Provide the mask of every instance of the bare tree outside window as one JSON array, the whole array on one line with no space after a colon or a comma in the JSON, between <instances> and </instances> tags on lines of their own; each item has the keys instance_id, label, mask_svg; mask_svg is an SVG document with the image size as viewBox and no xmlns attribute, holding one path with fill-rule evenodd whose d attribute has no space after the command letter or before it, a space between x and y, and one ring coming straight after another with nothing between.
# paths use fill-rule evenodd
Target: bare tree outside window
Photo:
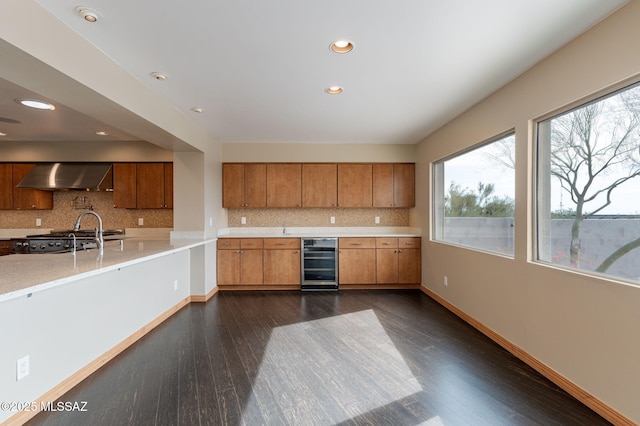
<instances>
[{"instance_id":1,"label":"bare tree outside window","mask_svg":"<svg viewBox=\"0 0 640 426\"><path fill-rule=\"evenodd\" d=\"M539 157L539 200L547 196L548 202L539 204L547 207L546 211L539 210L538 214L546 219L539 222L550 229L539 230L539 238L543 235L560 240L559 232L566 233L568 256L563 257L570 267L604 272L621 257L640 245L640 179L636 179L640 174L640 87L637 85L539 123L539 153L547 154ZM615 236L608 232L615 228L605 221L599 222L600 236L595 226L591 226L590 239L611 240L608 244L584 246L585 220L594 219L603 220L627 219L623 236ZM541 256L541 260L561 263L563 249L556 247ZM552 226L550 219L564 220L571 224L563 230L558 226ZM640 272L636 270L623 274L627 278L637 278ZM550 245L550 242L539 242L540 245ZM541 177L546 169L549 175Z\"/></svg>"}]
</instances>

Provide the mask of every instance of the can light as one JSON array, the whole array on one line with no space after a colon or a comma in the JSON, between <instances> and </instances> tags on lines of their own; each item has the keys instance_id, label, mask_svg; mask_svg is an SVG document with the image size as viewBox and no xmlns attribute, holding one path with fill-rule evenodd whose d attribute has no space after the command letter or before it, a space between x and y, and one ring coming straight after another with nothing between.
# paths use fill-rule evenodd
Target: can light
<instances>
[{"instance_id":1,"label":"can light","mask_svg":"<svg viewBox=\"0 0 640 426\"><path fill-rule=\"evenodd\" d=\"M339 86L332 86L325 89L326 93L334 95L343 93L343 88Z\"/></svg>"},{"instance_id":2,"label":"can light","mask_svg":"<svg viewBox=\"0 0 640 426\"><path fill-rule=\"evenodd\" d=\"M98 21L99 15L95 10L85 7L81 6L76 8L77 13L86 21L92 23L94 23Z\"/></svg>"},{"instance_id":3,"label":"can light","mask_svg":"<svg viewBox=\"0 0 640 426\"><path fill-rule=\"evenodd\" d=\"M34 99L19 98L15 101L27 107L43 110L55 110L55 106L52 104L42 100Z\"/></svg>"},{"instance_id":4,"label":"can light","mask_svg":"<svg viewBox=\"0 0 640 426\"><path fill-rule=\"evenodd\" d=\"M354 47L353 43L347 40L337 40L330 45L330 50L331 50L336 53L343 54L348 53L352 51Z\"/></svg>"}]
</instances>

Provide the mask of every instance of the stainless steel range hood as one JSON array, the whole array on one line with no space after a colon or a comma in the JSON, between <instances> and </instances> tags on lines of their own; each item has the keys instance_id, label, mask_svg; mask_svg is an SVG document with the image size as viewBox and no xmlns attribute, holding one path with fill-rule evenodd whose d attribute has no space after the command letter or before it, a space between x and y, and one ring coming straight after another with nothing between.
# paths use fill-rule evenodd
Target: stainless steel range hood
<instances>
[{"instance_id":1,"label":"stainless steel range hood","mask_svg":"<svg viewBox=\"0 0 640 426\"><path fill-rule=\"evenodd\" d=\"M46 190L112 190L113 186L112 181L112 163L38 163L25 177L17 186L17 188L26 188Z\"/></svg>"}]
</instances>

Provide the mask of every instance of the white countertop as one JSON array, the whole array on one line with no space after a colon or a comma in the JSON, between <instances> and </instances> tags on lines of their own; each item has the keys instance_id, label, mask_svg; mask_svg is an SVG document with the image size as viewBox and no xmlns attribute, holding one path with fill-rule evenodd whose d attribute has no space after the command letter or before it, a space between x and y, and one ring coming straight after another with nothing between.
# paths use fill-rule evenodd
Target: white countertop
<instances>
[{"instance_id":1,"label":"white countertop","mask_svg":"<svg viewBox=\"0 0 640 426\"><path fill-rule=\"evenodd\" d=\"M421 229L410 227L283 227L231 227L220 229L217 234L219 238L272 238L285 237L293 238L314 237L421 237Z\"/></svg>"},{"instance_id":2,"label":"white countertop","mask_svg":"<svg viewBox=\"0 0 640 426\"><path fill-rule=\"evenodd\" d=\"M180 239L137 237L116 241L106 241L102 255L98 249L84 250L78 250L75 256L71 253L33 254L14 254L0 257L0 302L62 284L120 268L174 252L191 248L215 240L202 238L190 239Z\"/></svg>"}]
</instances>

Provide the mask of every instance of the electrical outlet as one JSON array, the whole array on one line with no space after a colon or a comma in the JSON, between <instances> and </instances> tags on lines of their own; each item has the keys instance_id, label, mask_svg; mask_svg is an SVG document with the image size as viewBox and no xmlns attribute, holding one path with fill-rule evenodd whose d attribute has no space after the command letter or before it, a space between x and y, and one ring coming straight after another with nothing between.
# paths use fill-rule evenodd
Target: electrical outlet
<instances>
[{"instance_id":1,"label":"electrical outlet","mask_svg":"<svg viewBox=\"0 0 640 426\"><path fill-rule=\"evenodd\" d=\"M246 217L241 217L241 224L245 225L247 222Z\"/></svg>"},{"instance_id":2,"label":"electrical outlet","mask_svg":"<svg viewBox=\"0 0 640 426\"><path fill-rule=\"evenodd\" d=\"M375 224L380 224L380 218L381 217L377 216L375 218Z\"/></svg>"},{"instance_id":3,"label":"electrical outlet","mask_svg":"<svg viewBox=\"0 0 640 426\"><path fill-rule=\"evenodd\" d=\"M138 224L139 226L143 226L144 224L144 218L138 218Z\"/></svg>"},{"instance_id":4,"label":"electrical outlet","mask_svg":"<svg viewBox=\"0 0 640 426\"><path fill-rule=\"evenodd\" d=\"M36 226L38 227L42 226L42 222L41 218L36 218Z\"/></svg>"},{"instance_id":5,"label":"electrical outlet","mask_svg":"<svg viewBox=\"0 0 640 426\"><path fill-rule=\"evenodd\" d=\"M27 355L17 360L16 365L16 381L18 381L24 378L29 375L30 367L30 359L29 355Z\"/></svg>"},{"instance_id":6,"label":"electrical outlet","mask_svg":"<svg viewBox=\"0 0 640 426\"><path fill-rule=\"evenodd\" d=\"M209 226L212 227L213 225L213 219L211 216L209 219Z\"/></svg>"},{"instance_id":7,"label":"electrical outlet","mask_svg":"<svg viewBox=\"0 0 640 426\"><path fill-rule=\"evenodd\" d=\"M444 277L443 283L446 288L448 285L448 278L449 277L445 276Z\"/></svg>"},{"instance_id":8,"label":"electrical outlet","mask_svg":"<svg viewBox=\"0 0 640 426\"><path fill-rule=\"evenodd\" d=\"M330 222L331 224L335 224L336 222L335 217L333 216L330 217Z\"/></svg>"},{"instance_id":9,"label":"electrical outlet","mask_svg":"<svg viewBox=\"0 0 640 426\"><path fill-rule=\"evenodd\" d=\"M177 291L178 287L178 280L174 280L174 290Z\"/></svg>"}]
</instances>

